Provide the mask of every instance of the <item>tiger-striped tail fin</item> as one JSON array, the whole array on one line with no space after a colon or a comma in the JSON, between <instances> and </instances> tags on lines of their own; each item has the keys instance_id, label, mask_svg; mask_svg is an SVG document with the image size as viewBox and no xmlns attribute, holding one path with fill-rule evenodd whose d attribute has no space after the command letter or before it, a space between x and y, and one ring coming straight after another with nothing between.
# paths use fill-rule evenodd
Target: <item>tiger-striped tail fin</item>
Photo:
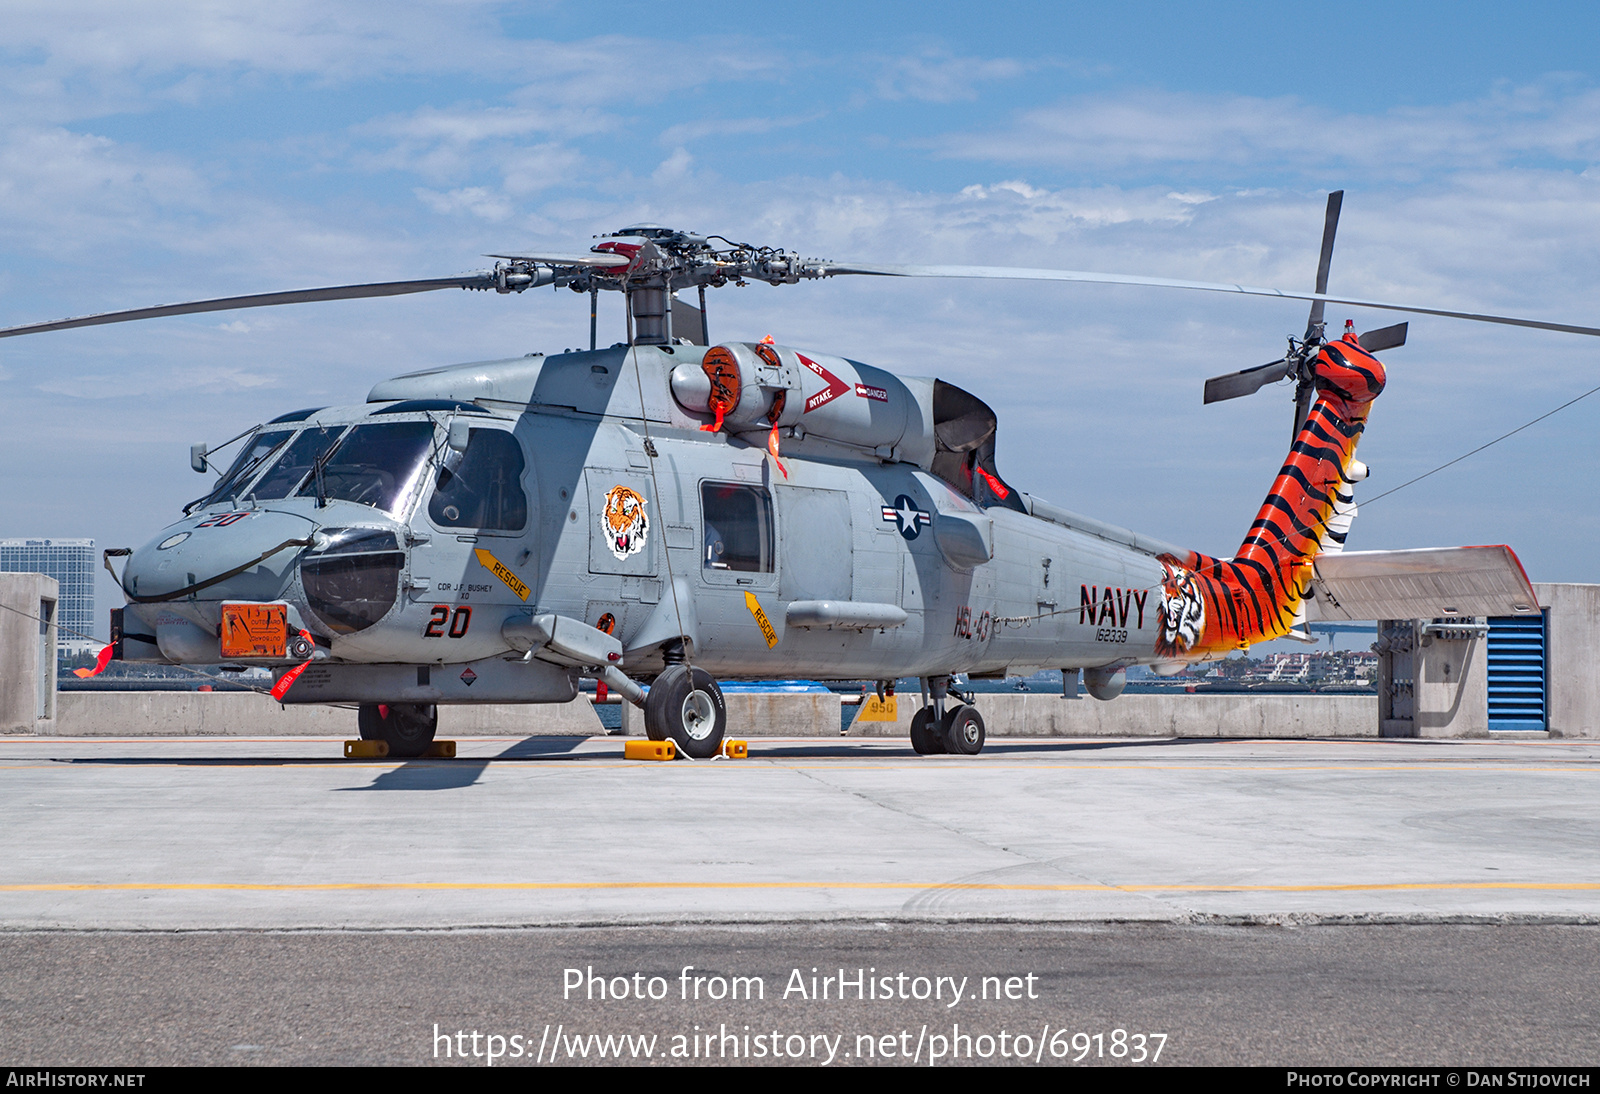
<instances>
[{"instance_id":1,"label":"tiger-striped tail fin","mask_svg":"<svg viewBox=\"0 0 1600 1094\"><path fill-rule=\"evenodd\" d=\"M1165 557L1168 573L1163 596L1175 596L1180 589L1203 600L1205 622L1201 635L1188 646L1177 636L1159 638L1157 651L1176 656L1214 655L1291 634L1302 626L1314 559L1321 553L1341 551L1356 511L1353 487L1367 472L1354 455L1372 403L1384 386L1385 372L1376 358L1361 348L1353 334L1322 347L1313 364L1317 396L1262 507L1233 559L1218 559L1192 552L1185 558Z\"/></svg>"}]
</instances>

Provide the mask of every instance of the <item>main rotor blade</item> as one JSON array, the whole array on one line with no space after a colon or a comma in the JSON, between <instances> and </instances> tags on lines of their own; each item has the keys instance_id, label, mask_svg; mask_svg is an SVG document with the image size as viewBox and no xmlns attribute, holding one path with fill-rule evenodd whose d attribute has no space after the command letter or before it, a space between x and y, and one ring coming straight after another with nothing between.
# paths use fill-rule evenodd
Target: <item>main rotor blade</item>
<instances>
[{"instance_id":1,"label":"main rotor blade","mask_svg":"<svg viewBox=\"0 0 1600 1094\"><path fill-rule=\"evenodd\" d=\"M1013 267L920 265L874 266L828 262L807 263L806 272L816 276L851 274L900 277L934 277L1037 280L1100 284L1116 284L1220 292L1308 301L1484 322L1600 337L1600 328L1496 315L1417 306L1298 291L1129 275Z\"/></svg>"},{"instance_id":2,"label":"main rotor blade","mask_svg":"<svg viewBox=\"0 0 1600 1094\"><path fill-rule=\"evenodd\" d=\"M1326 294L1333 248L1342 202L1343 190L1331 192L1328 196L1315 288L1316 294ZM1306 340L1312 339L1323 322L1325 301L1317 300L1312 303L1308 320Z\"/></svg>"},{"instance_id":3,"label":"main rotor blade","mask_svg":"<svg viewBox=\"0 0 1600 1094\"><path fill-rule=\"evenodd\" d=\"M1282 380L1288 374L1289 362L1287 358L1234 373L1211 378L1206 381L1204 391L1204 403L1209 404L1251 394L1264 385Z\"/></svg>"},{"instance_id":4,"label":"main rotor blade","mask_svg":"<svg viewBox=\"0 0 1600 1094\"><path fill-rule=\"evenodd\" d=\"M526 261L556 267L575 267L611 269L630 265L632 260L626 256L612 253L590 253L586 254L490 254L485 257L517 261Z\"/></svg>"},{"instance_id":5,"label":"main rotor blade","mask_svg":"<svg viewBox=\"0 0 1600 1094\"><path fill-rule=\"evenodd\" d=\"M475 273L458 277L348 285L231 297L112 312L0 329L0 338L35 333L170 316L298 303L402 295L450 288L491 289L496 287L495 275L491 273Z\"/></svg>"},{"instance_id":6,"label":"main rotor blade","mask_svg":"<svg viewBox=\"0 0 1600 1094\"><path fill-rule=\"evenodd\" d=\"M1402 346L1406 341L1408 322L1401 323L1360 334L1358 340L1361 347L1371 353Z\"/></svg>"}]
</instances>

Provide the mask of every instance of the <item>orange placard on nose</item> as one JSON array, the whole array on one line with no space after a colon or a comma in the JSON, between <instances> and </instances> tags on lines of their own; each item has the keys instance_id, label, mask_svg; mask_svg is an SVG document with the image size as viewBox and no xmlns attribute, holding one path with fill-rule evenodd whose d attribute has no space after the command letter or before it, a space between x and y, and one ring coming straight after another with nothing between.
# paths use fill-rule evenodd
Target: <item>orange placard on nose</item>
<instances>
[{"instance_id":1,"label":"orange placard on nose","mask_svg":"<svg viewBox=\"0 0 1600 1094\"><path fill-rule=\"evenodd\" d=\"M285 604L267 603L223 603L221 610L221 653L224 658L281 658L285 657L287 634L287 608Z\"/></svg>"}]
</instances>

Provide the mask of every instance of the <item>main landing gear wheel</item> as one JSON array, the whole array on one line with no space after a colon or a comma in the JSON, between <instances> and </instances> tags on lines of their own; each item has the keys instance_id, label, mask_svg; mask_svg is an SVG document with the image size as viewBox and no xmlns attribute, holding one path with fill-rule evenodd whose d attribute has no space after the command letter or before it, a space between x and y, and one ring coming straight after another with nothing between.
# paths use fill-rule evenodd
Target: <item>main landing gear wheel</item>
<instances>
[{"instance_id":1,"label":"main landing gear wheel","mask_svg":"<svg viewBox=\"0 0 1600 1094\"><path fill-rule=\"evenodd\" d=\"M914 714L910 728L910 741L915 752L920 755L941 754L946 751L944 740L936 724L934 707L923 707Z\"/></svg>"},{"instance_id":2,"label":"main landing gear wheel","mask_svg":"<svg viewBox=\"0 0 1600 1094\"><path fill-rule=\"evenodd\" d=\"M425 754L434 740L437 728L437 709L435 705L405 704L362 704L358 711L358 724L361 740L383 740L389 745L389 755L404 758L415 758Z\"/></svg>"},{"instance_id":3,"label":"main landing gear wheel","mask_svg":"<svg viewBox=\"0 0 1600 1094\"><path fill-rule=\"evenodd\" d=\"M978 755L985 742L985 728L980 713L971 705L959 705L947 712L941 724L944 750L952 754L965 755Z\"/></svg>"},{"instance_id":4,"label":"main landing gear wheel","mask_svg":"<svg viewBox=\"0 0 1600 1094\"><path fill-rule=\"evenodd\" d=\"M646 696L644 714L646 736L652 740L672 740L678 750L695 759L709 759L720 752L726 728L726 705L720 689L713 678L704 671L679 664L668 666L653 682Z\"/></svg>"}]
</instances>

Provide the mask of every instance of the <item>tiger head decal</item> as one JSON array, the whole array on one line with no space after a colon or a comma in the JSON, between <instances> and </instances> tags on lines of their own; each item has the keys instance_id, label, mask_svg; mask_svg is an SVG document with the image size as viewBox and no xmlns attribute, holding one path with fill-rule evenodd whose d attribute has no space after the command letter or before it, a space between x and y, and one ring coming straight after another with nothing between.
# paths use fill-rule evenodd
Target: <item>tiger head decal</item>
<instances>
[{"instance_id":1,"label":"tiger head decal","mask_svg":"<svg viewBox=\"0 0 1600 1094\"><path fill-rule=\"evenodd\" d=\"M642 550L646 544L650 521L645 511L646 501L638 492L621 485L615 485L607 492L602 517L602 529L607 541L607 545L617 559L624 560Z\"/></svg>"},{"instance_id":2,"label":"tiger head decal","mask_svg":"<svg viewBox=\"0 0 1600 1094\"><path fill-rule=\"evenodd\" d=\"M1205 628L1205 607L1199 584L1193 572L1163 560L1165 575L1161 588L1162 594L1156 652L1165 655L1181 655L1192 649L1198 643Z\"/></svg>"}]
</instances>

